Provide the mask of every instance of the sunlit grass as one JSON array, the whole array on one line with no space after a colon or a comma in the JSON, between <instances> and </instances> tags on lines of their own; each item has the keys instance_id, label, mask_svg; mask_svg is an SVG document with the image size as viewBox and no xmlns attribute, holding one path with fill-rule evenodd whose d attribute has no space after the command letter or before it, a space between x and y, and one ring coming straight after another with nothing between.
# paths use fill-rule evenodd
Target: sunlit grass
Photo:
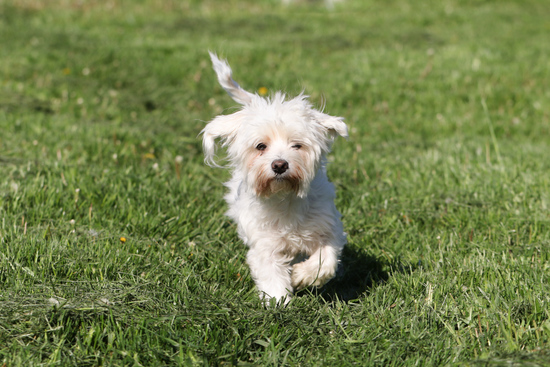
<instances>
[{"instance_id":1,"label":"sunlit grass","mask_svg":"<svg viewBox=\"0 0 550 367\"><path fill-rule=\"evenodd\" d=\"M0 175L0 357L5 365L190 365L194 364L319 365L458 365L549 364L550 325L548 311L550 170L549 26L544 2L408 2L342 1L329 11L323 1L267 2L207 1L5 1L0 3ZM263 308L245 263L246 250L225 213L223 184L229 173L204 166L199 133L208 120L235 107L217 83L207 55L210 49L229 59L238 81L248 90L268 95L281 88L292 95L303 91L331 115L344 116L350 128L350 141L338 140L330 157L329 175L337 188L337 202L349 240L338 277L322 289L301 291L287 308Z\"/></svg>"}]
</instances>

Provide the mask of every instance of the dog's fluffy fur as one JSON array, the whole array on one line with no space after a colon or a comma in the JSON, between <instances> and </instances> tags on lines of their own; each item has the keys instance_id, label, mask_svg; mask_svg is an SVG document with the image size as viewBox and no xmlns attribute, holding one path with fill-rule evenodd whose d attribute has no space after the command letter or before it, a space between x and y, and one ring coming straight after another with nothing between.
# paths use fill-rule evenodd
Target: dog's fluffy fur
<instances>
[{"instance_id":1,"label":"dog's fluffy fur","mask_svg":"<svg viewBox=\"0 0 550 367\"><path fill-rule=\"evenodd\" d=\"M243 106L241 110L229 115L219 115L203 129L203 145L207 164L215 166L216 140L226 149L228 165L232 172L232 178L226 184L230 191L225 197L229 207L227 215L237 223L239 236L249 247L247 261L261 297L287 302L292 292L309 286L321 286L334 277L346 239L339 213L334 204L335 193L334 186L328 181L325 168L327 154L335 137L339 135L347 138L347 127L342 118L330 116L313 108L304 94L288 100L279 92L267 99L243 90L233 79L231 68L214 54L209 53L220 84L234 100Z\"/></svg>"}]
</instances>

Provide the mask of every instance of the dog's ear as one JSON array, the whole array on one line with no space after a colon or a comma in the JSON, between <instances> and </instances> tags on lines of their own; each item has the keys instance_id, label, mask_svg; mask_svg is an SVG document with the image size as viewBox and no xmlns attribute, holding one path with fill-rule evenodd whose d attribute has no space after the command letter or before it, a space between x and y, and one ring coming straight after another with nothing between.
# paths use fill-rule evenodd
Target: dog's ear
<instances>
[{"instance_id":1,"label":"dog's ear","mask_svg":"<svg viewBox=\"0 0 550 367\"><path fill-rule=\"evenodd\" d=\"M219 59L215 53L209 52L212 61L213 67L217 75L220 84L231 97L237 102L243 105L249 105L255 96L255 95L244 90L240 86L232 77L232 71L227 61L223 61Z\"/></svg>"},{"instance_id":2,"label":"dog's ear","mask_svg":"<svg viewBox=\"0 0 550 367\"><path fill-rule=\"evenodd\" d=\"M227 146L233 141L241 124L243 118L242 111L240 111L230 115L221 115L217 117L205 126L201 133L203 136L203 148L205 156L205 162L211 166L220 166L215 162L216 146L216 139L220 139L222 146Z\"/></svg>"},{"instance_id":3,"label":"dog's ear","mask_svg":"<svg viewBox=\"0 0 550 367\"><path fill-rule=\"evenodd\" d=\"M314 116L315 120L329 132L333 137L337 135L341 136L347 139L348 137L348 130L347 126L344 122L344 118L331 116L315 110Z\"/></svg>"}]
</instances>

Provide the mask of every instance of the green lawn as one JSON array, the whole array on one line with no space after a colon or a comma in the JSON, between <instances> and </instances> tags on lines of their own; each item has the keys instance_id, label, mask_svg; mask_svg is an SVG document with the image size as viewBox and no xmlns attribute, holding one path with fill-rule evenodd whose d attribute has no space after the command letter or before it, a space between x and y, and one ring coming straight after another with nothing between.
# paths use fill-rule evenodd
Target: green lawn
<instances>
[{"instance_id":1,"label":"green lawn","mask_svg":"<svg viewBox=\"0 0 550 367\"><path fill-rule=\"evenodd\" d=\"M297 1L285 7L279 1L75 0L0 0L0 366L62 365L232 365L513 366L550 365L550 9L547 1L404 1L345 0L328 11L323 1ZM208 49L228 59L245 90L284 90L293 95L304 91L331 115L344 116L350 128L350 140L337 140L327 171L337 188L337 202L349 239L339 276L322 289L302 291L286 308L264 308L257 296L234 225L224 216L223 183L230 174L204 165L199 132L216 115L233 111L235 104L218 85L209 61Z\"/></svg>"}]
</instances>

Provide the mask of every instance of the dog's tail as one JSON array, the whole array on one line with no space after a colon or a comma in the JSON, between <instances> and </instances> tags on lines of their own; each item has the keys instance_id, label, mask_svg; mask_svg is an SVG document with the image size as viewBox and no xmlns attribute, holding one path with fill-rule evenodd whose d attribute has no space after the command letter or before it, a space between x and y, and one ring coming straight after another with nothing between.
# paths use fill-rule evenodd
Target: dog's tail
<instances>
[{"instance_id":1,"label":"dog's tail","mask_svg":"<svg viewBox=\"0 0 550 367\"><path fill-rule=\"evenodd\" d=\"M215 53L209 52L213 65L213 67L217 75L219 83L234 100L243 105L249 105L254 97L254 95L248 92L241 88L239 84L232 78L232 71L228 63L224 60L220 60Z\"/></svg>"}]
</instances>

